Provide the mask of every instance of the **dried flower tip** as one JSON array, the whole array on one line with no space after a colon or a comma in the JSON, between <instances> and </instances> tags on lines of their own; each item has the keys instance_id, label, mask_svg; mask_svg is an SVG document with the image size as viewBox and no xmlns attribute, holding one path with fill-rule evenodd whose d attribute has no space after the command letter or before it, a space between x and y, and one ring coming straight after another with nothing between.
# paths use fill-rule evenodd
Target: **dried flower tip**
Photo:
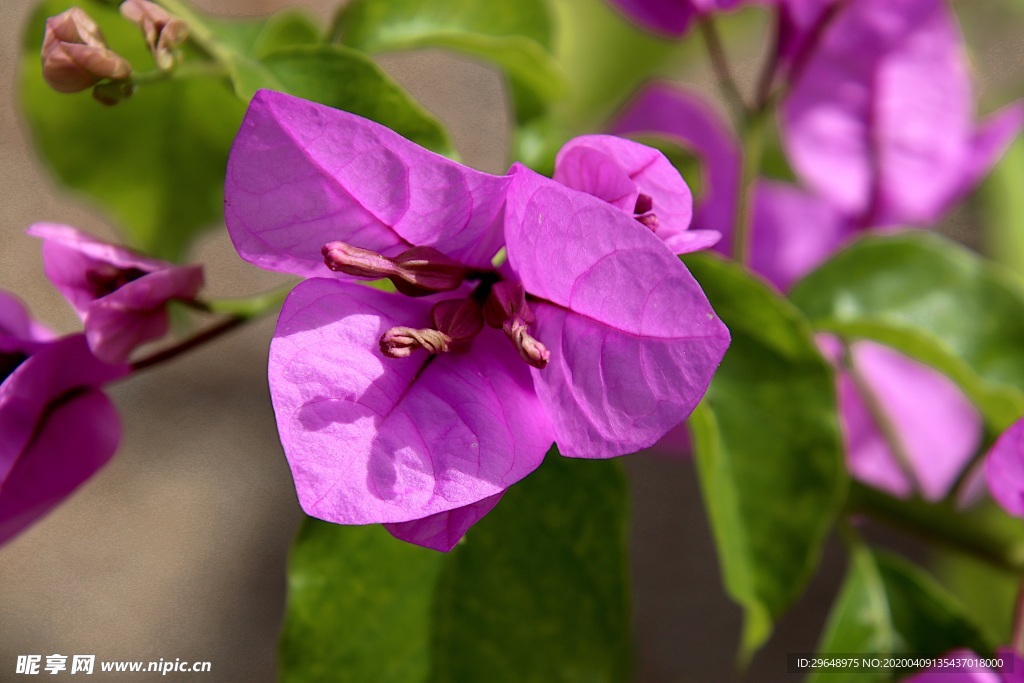
<instances>
[{"instance_id":1,"label":"dried flower tip","mask_svg":"<svg viewBox=\"0 0 1024 683\"><path fill-rule=\"evenodd\" d=\"M550 354L545 345L538 341L528 333L528 325L519 322L511 325L505 330L506 334L516 347L522 359L535 368L544 369L549 362Z\"/></svg>"},{"instance_id":2,"label":"dried flower tip","mask_svg":"<svg viewBox=\"0 0 1024 683\"><path fill-rule=\"evenodd\" d=\"M41 53L43 77L50 86L59 92L72 93L87 89L104 79L119 80L127 79L131 74L130 64L122 57L108 48L97 24L80 8L75 7L47 20Z\"/></svg>"},{"instance_id":3,"label":"dried flower tip","mask_svg":"<svg viewBox=\"0 0 1024 683\"><path fill-rule=\"evenodd\" d=\"M399 326L390 329L381 336L379 343L381 352L387 357L396 359L408 357L418 348L422 348L432 354L448 352L451 338L438 330L428 329L417 329Z\"/></svg>"},{"instance_id":4,"label":"dried flower tip","mask_svg":"<svg viewBox=\"0 0 1024 683\"><path fill-rule=\"evenodd\" d=\"M393 259L372 251L355 247L343 242L337 241L323 245L322 251L327 267L334 271L371 279L389 278L398 291L409 296L420 296L454 289L460 285L465 277L467 269L435 249L428 247L416 247L408 250Z\"/></svg>"},{"instance_id":5,"label":"dried flower tip","mask_svg":"<svg viewBox=\"0 0 1024 683\"><path fill-rule=\"evenodd\" d=\"M121 15L140 27L152 53L155 63L160 70L166 71L172 69L178 60L176 48L187 39L189 32L188 25L182 20L170 14L161 7L147 0L125 0L120 7Z\"/></svg>"},{"instance_id":6,"label":"dried flower tip","mask_svg":"<svg viewBox=\"0 0 1024 683\"><path fill-rule=\"evenodd\" d=\"M466 298L441 301L432 308L431 315L435 328L449 337L453 345L458 346L466 343L479 334L483 328L484 322L482 311L478 303L471 299Z\"/></svg>"}]
</instances>

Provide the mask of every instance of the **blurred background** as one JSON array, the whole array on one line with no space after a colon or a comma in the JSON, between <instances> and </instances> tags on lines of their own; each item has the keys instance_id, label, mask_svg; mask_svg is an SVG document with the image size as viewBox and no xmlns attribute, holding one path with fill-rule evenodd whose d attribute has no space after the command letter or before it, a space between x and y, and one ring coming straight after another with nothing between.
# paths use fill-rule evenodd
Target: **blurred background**
<instances>
[{"instance_id":1,"label":"blurred background","mask_svg":"<svg viewBox=\"0 0 1024 683\"><path fill-rule=\"evenodd\" d=\"M283 607L287 550L302 517L276 434L265 377L266 355L274 320L265 320L110 389L122 416L124 436L119 453L105 469L54 512L0 550L0 680L12 680L17 654L95 654L103 660L199 660L212 662L211 674L178 675L178 680L263 682L276 679L276 645ZM740 611L724 594L695 476L688 460L653 453L626 458L633 491L633 554L636 682L736 681L735 654L741 626ZM43 220L70 224L109 240L117 238L98 211L62 193L34 152L16 101L21 34L34 6L30 0L4 0L0 7L0 285L21 295L36 316L61 333L77 329L78 319L43 277L38 241L23 235L29 224ZM382 57L382 66L447 125L465 164L490 172L505 171L509 126L501 80L489 67L436 50ZM1011 2L956 2L977 67L976 81L985 112L1021 91L1024 56L1018 25L1006 20ZM830 545L822 572L750 667L746 680L763 682L796 680L785 672L785 652L812 651L843 570L842 551ZM193 260L205 263L209 297L247 295L288 281L242 263L222 230L203 237ZM259 16L287 6L303 6L327 23L337 4L334 0L197 0L198 7L220 15ZM979 245L977 211L970 205L957 212L943 229L969 244ZM761 46L750 45L748 54L733 54L741 80L753 78ZM685 72L686 81L713 94L715 82L700 66ZM599 0L592 0L593 12L610 12Z\"/></svg>"}]
</instances>

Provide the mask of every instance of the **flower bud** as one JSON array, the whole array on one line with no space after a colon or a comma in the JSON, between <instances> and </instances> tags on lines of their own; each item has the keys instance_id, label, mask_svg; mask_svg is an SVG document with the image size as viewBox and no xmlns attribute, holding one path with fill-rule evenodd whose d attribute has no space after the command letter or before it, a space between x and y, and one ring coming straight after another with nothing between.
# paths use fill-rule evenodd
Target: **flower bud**
<instances>
[{"instance_id":1,"label":"flower bud","mask_svg":"<svg viewBox=\"0 0 1024 683\"><path fill-rule=\"evenodd\" d=\"M436 329L450 338L451 342L454 346L460 346L465 344L480 333L483 328L484 322L482 311L478 303L471 299L466 298L441 301L434 306L431 312L433 322Z\"/></svg>"},{"instance_id":2,"label":"flower bud","mask_svg":"<svg viewBox=\"0 0 1024 683\"><path fill-rule=\"evenodd\" d=\"M461 284L467 273L467 268L452 260L436 249L429 247L414 247L392 259L375 252L337 241L323 245L322 251L327 267L336 272L341 272L357 277L373 279L387 278L392 281L398 291L409 296L420 296L455 289Z\"/></svg>"},{"instance_id":3,"label":"flower bud","mask_svg":"<svg viewBox=\"0 0 1024 683\"><path fill-rule=\"evenodd\" d=\"M60 92L71 93L87 89L104 79L119 80L127 79L131 73L131 66L125 59L108 48L97 24L80 8L74 7L56 16L47 19L41 54L44 78L51 87Z\"/></svg>"},{"instance_id":4,"label":"flower bud","mask_svg":"<svg viewBox=\"0 0 1024 683\"><path fill-rule=\"evenodd\" d=\"M177 47L187 39L189 32L188 25L182 20L170 14L161 7L147 0L126 0L120 7L121 15L140 27L149 46L157 68L163 71L167 71L173 68L178 60Z\"/></svg>"},{"instance_id":5,"label":"flower bud","mask_svg":"<svg viewBox=\"0 0 1024 683\"><path fill-rule=\"evenodd\" d=\"M637 198L634 210L634 218L643 225L652 231L656 231L660 224L658 217L653 212L653 198L649 195L641 193Z\"/></svg>"},{"instance_id":6,"label":"flower bud","mask_svg":"<svg viewBox=\"0 0 1024 683\"><path fill-rule=\"evenodd\" d=\"M501 328L513 343L522 359L534 367L542 369L546 366L550 358L550 353L543 344L529 334L528 329L535 321L535 317L530 309L525 296L525 290L521 284L502 280L494 285L485 303L484 316L489 326Z\"/></svg>"},{"instance_id":7,"label":"flower bud","mask_svg":"<svg viewBox=\"0 0 1024 683\"><path fill-rule=\"evenodd\" d=\"M95 86L92 93L94 99L107 106L112 106L117 104L132 96L135 90L135 87L130 80L118 80L116 81L109 81L100 83Z\"/></svg>"}]
</instances>

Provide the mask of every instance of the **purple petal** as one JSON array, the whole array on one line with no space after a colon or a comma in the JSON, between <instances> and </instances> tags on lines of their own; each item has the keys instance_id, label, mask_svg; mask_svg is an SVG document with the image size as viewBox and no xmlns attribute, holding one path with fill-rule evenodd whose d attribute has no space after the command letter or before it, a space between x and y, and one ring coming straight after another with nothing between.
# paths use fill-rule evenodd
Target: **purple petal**
<instances>
[{"instance_id":1,"label":"purple petal","mask_svg":"<svg viewBox=\"0 0 1024 683\"><path fill-rule=\"evenodd\" d=\"M672 254L680 255L708 249L718 244L723 236L720 232L712 230L689 230L662 238Z\"/></svg>"},{"instance_id":2,"label":"purple petal","mask_svg":"<svg viewBox=\"0 0 1024 683\"><path fill-rule=\"evenodd\" d=\"M203 285L203 272L201 266L173 267L154 272L126 284L110 294L91 303L83 321L90 346L96 356L108 363L125 361L134 349L145 342L161 338L167 333L169 325L166 304L173 299L193 300Z\"/></svg>"},{"instance_id":3,"label":"purple petal","mask_svg":"<svg viewBox=\"0 0 1024 683\"><path fill-rule=\"evenodd\" d=\"M985 472L988 488L992 496L1006 511L1012 515L1024 518L1024 418L1013 425L1002 434L986 456L985 463Z\"/></svg>"},{"instance_id":4,"label":"purple petal","mask_svg":"<svg viewBox=\"0 0 1024 683\"><path fill-rule=\"evenodd\" d=\"M865 0L847 4L825 30L791 90L784 106L782 136L794 167L804 182L842 211L858 217L865 225L922 224L933 221L961 186L973 148L972 95L961 38L946 3L941 0Z\"/></svg>"},{"instance_id":5,"label":"purple petal","mask_svg":"<svg viewBox=\"0 0 1024 683\"><path fill-rule=\"evenodd\" d=\"M503 494L500 493L469 505L432 515L422 519L405 522L384 524L385 529L398 539L411 543L443 552L449 552L460 541L470 527L481 519L496 506Z\"/></svg>"},{"instance_id":6,"label":"purple petal","mask_svg":"<svg viewBox=\"0 0 1024 683\"><path fill-rule=\"evenodd\" d=\"M10 470L0 480L0 545L48 512L87 480L111 458L117 449L121 433L119 420L113 403L97 389L87 389L75 393L66 399L53 402L39 420L33 435Z\"/></svg>"},{"instance_id":7,"label":"purple petal","mask_svg":"<svg viewBox=\"0 0 1024 683\"><path fill-rule=\"evenodd\" d=\"M739 146L714 110L698 96L667 84L655 83L644 87L611 125L610 131L617 134L653 133L669 136L695 152L702 161L702 192L694 207L691 229L715 231L726 237L719 245L720 250L729 251L740 180L741 162Z\"/></svg>"},{"instance_id":8,"label":"purple petal","mask_svg":"<svg viewBox=\"0 0 1024 683\"><path fill-rule=\"evenodd\" d=\"M852 227L847 219L835 210L830 204L791 185L762 180L756 184L752 227L751 268L763 276L782 291L786 291L791 285L823 262L842 245L852 232Z\"/></svg>"},{"instance_id":9,"label":"purple petal","mask_svg":"<svg viewBox=\"0 0 1024 683\"><path fill-rule=\"evenodd\" d=\"M834 11L840 4L839 0L777 0L780 13L779 40L778 48L780 61L798 65L802 63L808 51L812 50L817 38Z\"/></svg>"},{"instance_id":10,"label":"purple petal","mask_svg":"<svg viewBox=\"0 0 1024 683\"><path fill-rule=\"evenodd\" d=\"M689 414L703 395L728 345L728 333L685 266L649 231L635 229L633 220L591 196L564 187L521 166L514 166L505 225L508 262L529 293L537 317L536 336L551 351L551 363L543 370L531 369L538 396L552 417L557 442L564 456L599 458L631 453L654 443Z\"/></svg>"},{"instance_id":11,"label":"purple petal","mask_svg":"<svg viewBox=\"0 0 1024 683\"><path fill-rule=\"evenodd\" d=\"M658 224L655 234L666 242L672 240L674 244L691 244L686 238L675 239L688 230L692 217L692 196L690 190L678 172L660 151L633 141L609 135L588 135L572 139L560 150L556 159L554 180L574 189L590 194L611 204L633 217L638 195L643 194L653 199L653 213L657 216ZM704 245L710 237L705 235L697 239Z\"/></svg>"},{"instance_id":12,"label":"purple petal","mask_svg":"<svg viewBox=\"0 0 1024 683\"><path fill-rule=\"evenodd\" d=\"M332 276L323 264L320 248L335 240L392 256L412 246L432 246L467 266L486 269L501 246L500 225L496 224L508 182L507 178L477 172L426 150L382 126L352 114L276 92L260 90L252 100L229 157L225 193L225 218L235 247L243 258L263 268L308 276Z\"/></svg>"},{"instance_id":13,"label":"purple petal","mask_svg":"<svg viewBox=\"0 0 1024 683\"><path fill-rule=\"evenodd\" d=\"M654 32L666 34L671 36L678 37L685 33L691 23L697 16L697 9L690 0L609 0L614 5L630 19L644 28Z\"/></svg>"},{"instance_id":14,"label":"purple petal","mask_svg":"<svg viewBox=\"0 0 1024 683\"><path fill-rule=\"evenodd\" d=\"M49 341L54 337L53 333L32 319L23 303L14 295L0 290L0 350L13 350L18 342L40 342Z\"/></svg>"},{"instance_id":15,"label":"purple petal","mask_svg":"<svg viewBox=\"0 0 1024 683\"><path fill-rule=\"evenodd\" d=\"M411 521L465 506L500 493L537 467L553 441L551 427L533 391L527 368L501 332L487 328L474 340L468 353L446 353L432 358L420 350L408 359L386 359L377 348L380 336L393 326L428 327L433 300L413 299L351 283L317 278L299 284L284 304L270 352L270 384L281 440L290 464L301 504L308 514L331 522L356 524Z\"/></svg>"},{"instance_id":16,"label":"purple petal","mask_svg":"<svg viewBox=\"0 0 1024 683\"><path fill-rule=\"evenodd\" d=\"M976 129L972 140L969 160L958 187L950 198L950 204L957 202L969 193L983 178L997 162L1024 126L1024 102L1018 102L1004 108L991 116Z\"/></svg>"},{"instance_id":17,"label":"purple petal","mask_svg":"<svg viewBox=\"0 0 1024 683\"><path fill-rule=\"evenodd\" d=\"M903 683L1010 683L1009 681L990 669L958 666L942 667L922 671L909 678L904 679ZM945 658L953 659L976 660L980 658L973 651L962 649L952 651L944 655ZM1008 661L1012 655L999 653L1004 661Z\"/></svg>"},{"instance_id":18,"label":"purple petal","mask_svg":"<svg viewBox=\"0 0 1024 683\"><path fill-rule=\"evenodd\" d=\"M36 434L48 408L56 401L79 389L97 387L126 375L130 369L124 365L109 365L101 362L90 353L83 335L74 335L43 345L0 384L0 441L0 482L6 478Z\"/></svg>"},{"instance_id":19,"label":"purple petal","mask_svg":"<svg viewBox=\"0 0 1024 683\"><path fill-rule=\"evenodd\" d=\"M938 372L887 347L869 341L858 341L851 346L853 362L894 429L922 487L921 495L928 500L938 500L944 497L972 457L982 437L982 421L977 411L950 380ZM852 474L863 482L899 496L912 494L912 487L865 403L864 398L848 373L841 370L838 374L840 411L846 439L848 463Z\"/></svg>"}]
</instances>

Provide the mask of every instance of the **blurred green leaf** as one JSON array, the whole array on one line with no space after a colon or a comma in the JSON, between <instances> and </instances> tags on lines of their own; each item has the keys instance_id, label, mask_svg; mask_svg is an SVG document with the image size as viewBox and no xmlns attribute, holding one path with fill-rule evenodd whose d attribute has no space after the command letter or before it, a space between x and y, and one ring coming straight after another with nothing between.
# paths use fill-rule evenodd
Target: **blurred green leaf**
<instances>
[{"instance_id":1,"label":"blurred green leaf","mask_svg":"<svg viewBox=\"0 0 1024 683\"><path fill-rule=\"evenodd\" d=\"M64 185L83 194L109 213L128 242L141 250L169 259L181 259L191 239L200 231L221 221L224 168L230 146L245 107L214 79L163 82L141 87L134 97L110 109L95 102L88 92L70 95L54 92L42 81L39 56L44 20L76 3L98 21L112 47L131 61L137 72L153 65L138 28L120 17L116 9L91 0L49 0L41 4L30 21L22 58L20 90L21 105L38 151Z\"/></svg>"},{"instance_id":2,"label":"blurred green leaf","mask_svg":"<svg viewBox=\"0 0 1024 683\"><path fill-rule=\"evenodd\" d=\"M875 553L858 543L854 548L849 572L831 613L818 652L823 655L846 655L861 654L882 658L888 655L929 657L937 656L956 648L968 648L980 654L991 653L991 646L953 598L928 575L904 560L881 552ZM905 677L910 670L860 670L815 673L808 678L809 683L890 683Z\"/></svg>"},{"instance_id":3,"label":"blurred green leaf","mask_svg":"<svg viewBox=\"0 0 1024 683\"><path fill-rule=\"evenodd\" d=\"M467 681L560 683L629 681L629 589L627 565L627 489L618 462L562 459L554 447L539 470L510 489L498 506L470 534L464 546L456 548L442 572L437 598L433 683Z\"/></svg>"},{"instance_id":4,"label":"blurred green leaf","mask_svg":"<svg viewBox=\"0 0 1024 683\"><path fill-rule=\"evenodd\" d=\"M790 296L817 329L852 338L867 338L884 343L949 375L981 410L992 433L999 433L1024 412L1024 282L1012 273L937 235L920 231L888 236L867 236L840 253L794 287Z\"/></svg>"},{"instance_id":5,"label":"blurred green leaf","mask_svg":"<svg viewBox=\"0 0 1024 683\"><path fill-rule=\"evenodd\" d=\"M983 237L986 247L985 251L995 260L1009 267L1019 274L1024 275L1024 194L1020 190L1024 185L1024 138L1020 138L1013 143L985 181L979 195L985 217L985 230Z\"/></svg>"},{"instance_id":6,"label":"blurred green leaf","mask_svg":"<svg viewBox=\"0 0 1024 683\"><path fill-rule=\"evenodd\" d=\"M425 110L364 53L341 46L314 43L318 32L314 24L301 13L286 11L255 22L227 22L203 16L178 0L164 0L169 8L188 19L196 38L226 69L237 96L247 102L259 88L266 88L287 93L360 115L383 124L407 138L439 153L451 155L453 151L446 133L435 117Z\"/></svg>"},{"instance_id":7,"label":"blurred green leaf","mask_svg":"<svg viewBox=\"0 0 1024 683\"><path fill-rule=\"evenodd\" d=\"M746 611L740 658L746 660L769 637L774 622L800 594L817 566L822 546L843 501L847 478L843 462L832 371L816 348L809 325L792 305L737 265L698 253L685 260L733 337L731 345L705 397L689 422L695 438L698 468L728 592Z\"/></svg>"},{"instance_id":8,"label":"blurred green leaf","mask_svg":"<svg viewBox=\"0 0 1024 683\"><path fill-rule=\"evenodd\" d=\"M548 5L545 0L493 0L483 3L473 0L355 0L345 6L336 18L332 37L348 46L373 53L431 47L444 48L489 61L501 68L513 84L512 89L544 103L558 97L564 89L564 79L551 55L553 32ZM531 103L526 109L535 111L536 103Z\"/></svg>"},{"instance_id":9,"label":"blurred green leaf","mask_svg":"<svg viewBox=\"0 0 1024 683\"><path fill-rule=\"evenodd\" d=\"M411 683L426 682L430 668L431 612L437 578L446 557L440 553L397 541L380 526L345 527L307 518L293 548L288 573L288 600L281 642L281 680L290 683L338 682Z\"/></svg>"},{"instance_id":10,"label":"blurred green leaf","mask_svg":"<svg viewBox=\"0 0 1024 683\"><path fill-rule=\"evenodd\" d=\"M559 683L629 680L629 613L626 541L628 512L625 482L617 462L564 459L553 449L539 470L511 488L496 508L467 534L466 540L447 555L404 544L377 527L341 527L308 520L295 545L289 571L289 598L282 644L282 679L291 682L336 681L360 683L477 681Z\"/></svg>"}]
</instances>

